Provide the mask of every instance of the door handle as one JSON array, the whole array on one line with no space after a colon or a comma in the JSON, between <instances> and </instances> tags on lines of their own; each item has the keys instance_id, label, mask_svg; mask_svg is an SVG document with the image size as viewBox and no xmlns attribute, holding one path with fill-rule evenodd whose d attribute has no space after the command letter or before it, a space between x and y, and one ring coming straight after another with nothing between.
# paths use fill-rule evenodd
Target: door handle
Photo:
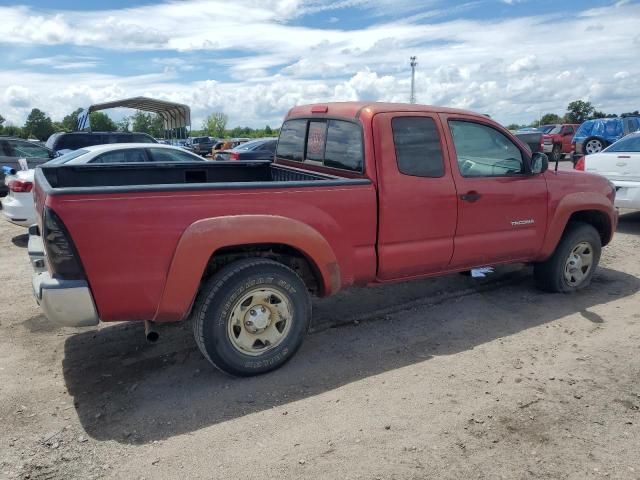
<instances>
[{"instance_id":1,"label":"door handle","mask_svg":"<svg viewBox=\"0 0 640 480\"><path fill-rule=\"evenodd\" d=\"M482 195L476 191L470 191L470 192L460 195L460 199L468 202L473 203L480 199Z\"/></svg>"}]
</instances>

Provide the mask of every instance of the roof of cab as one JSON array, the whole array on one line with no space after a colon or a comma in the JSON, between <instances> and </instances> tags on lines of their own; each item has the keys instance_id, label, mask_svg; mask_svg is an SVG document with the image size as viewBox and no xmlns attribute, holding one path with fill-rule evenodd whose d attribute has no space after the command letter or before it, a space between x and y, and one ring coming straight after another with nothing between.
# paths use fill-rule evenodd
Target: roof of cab
<instances>
[{"instance_id":1,"label":"roof of cab","mask_svg":"<svg viewBox=\"0 0 640 480\"><path fill-rule=\"evenodd\" d=\"M378 113L401 112L422 112L483 115L478 113L465 110L428 105L401 103L369 102L329 102L327 103L302 105L294 107L287 113L287 118L321 116L317 114L328 116L336 116L357 119L363 111L372 116Z\"/></svg>"}]
</instances>

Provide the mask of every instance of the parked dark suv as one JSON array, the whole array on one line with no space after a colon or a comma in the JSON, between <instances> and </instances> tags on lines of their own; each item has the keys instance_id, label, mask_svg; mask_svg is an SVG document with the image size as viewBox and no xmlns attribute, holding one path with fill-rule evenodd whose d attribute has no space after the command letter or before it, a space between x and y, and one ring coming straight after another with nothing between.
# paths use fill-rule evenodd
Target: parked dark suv
<instances>
[{"instance_id":1,"label":"parked dark suv","mask_svg":"<svg viewBox=\"0 0 640 480\"><path fill-rule=\"evenodd\" d=\"M27 161L27 166L31 168L46 162L55 157L54 152L46 148L35 142L13 137L8 137L0 136L0 197L5 196L8 192L8 188L5 184L5 175L2 167L8 167L14 170L20 170L19 159L23 158Z\"/></svg>"},{"instance_id":2,"label":"parked dark suv","mask_svg":"<svg viewBox=\"0 0 640 480\"><path fill-rule=\"evenodd\" d=\"M155 139L149 135L144 133L114 132L59 132L51 135L46 143L46 147L56 152L63 150L74 150L89 146L116 143L158 143Z\"/></svg>"}]
</instances>

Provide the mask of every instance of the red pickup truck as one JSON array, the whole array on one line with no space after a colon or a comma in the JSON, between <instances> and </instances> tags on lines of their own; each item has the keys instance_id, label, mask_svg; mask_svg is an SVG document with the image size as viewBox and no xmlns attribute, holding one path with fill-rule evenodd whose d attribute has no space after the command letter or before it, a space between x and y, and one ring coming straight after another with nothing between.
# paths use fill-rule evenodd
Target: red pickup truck
<instances>
[{"instance_id":1,"label":"red pickup truck","mask_svg":"<svg viewBox=\"0 0 640 480\"><path fill-rule=\"evenodd\" d=\"M328 296L352 285L374 285L466 271L475 267L518 262L533 262L538 286L551 292L570 292L587 286L599 261L602 246L610 242L617 223L614 186L601 176L567 171L549 171L545 154L530 154L526 146L486 116L455 109L405 104L334 103L293 107L282 126L275 162L213 162L209 163L49 166L36 169L34 190L39 221L30 231L29 251L34 268L33 287L38 302L51 321L78 326L125 320L144 321L152 334L154 322L176 322L191 318L198 348L214 365L233 375L251 375L266 372L285 363L300 346L311 319L310 295Z\"/></svg>"},{"instance_id":2,"label":"red pickup truck","mask_svg":"<svg viewBox=\"0 0 640 480\"><path fill-rule=\"evenodd\" d=\"M551 160L558 161L565 155L572 159L574 148L572 144L572 140L579 126L578 124L551 124L541 126L540 129L542 131L541 142L541 150L550 155Z\"/></svg>"}]
</instances>

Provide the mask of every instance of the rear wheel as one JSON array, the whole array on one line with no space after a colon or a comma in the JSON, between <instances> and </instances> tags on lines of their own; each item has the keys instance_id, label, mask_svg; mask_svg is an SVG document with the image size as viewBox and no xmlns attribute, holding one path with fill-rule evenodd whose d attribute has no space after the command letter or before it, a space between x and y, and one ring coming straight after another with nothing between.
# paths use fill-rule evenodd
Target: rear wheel
<instances>
[{"instance_id":1,"label":"rear wheel","mask_svg":"<svg viewBox=\"0 0 640 480\"><path fill-rule=\"evenodd\" d=\"M305 284L296 273L284 265L267 259L247 259L232 263L215 274L203 287L196 302L192 315L195 339L203 355L219 369L232 375L243 376L257 375L278 368L291 358L300 346L308 329L311 316L311 302Z\"/></svg>"},{"instance_id":2,"label":"rear wheel","mask_svg":"<svg viewBox=\"0 0 640 480\"><path fill-rule=\"evenodd\" d=\"M601 251L601 239L599 234L593 226L582 222L574 222L569 224L553 255L546 261L535 265L534 272L536 283L539 289L551 292L569 293L588 286L600 259Z\"/></svg>"},{"instance_id":3,"label":"rear wheel","mask_svg":"<svg viewBox=\"0 0 640 480\"><path fill-rule=\"evenodd\" d=\"M559 145L554 145L552 149L551 156L551 160L554 162L560 161L562 157L561 146Z\"/></svg>"},{"instance_id":4,"label":"rear wheel","mask_svg":"<svg viewBox=\"0 0 640 480\"><path fill-rule=\"evenodd\" d=\"M605 142L598 138L593 137L586 140L584 144L583 150L585 155L595 154L601 152L606 146Z\"/></svg>"}]
</instances>

